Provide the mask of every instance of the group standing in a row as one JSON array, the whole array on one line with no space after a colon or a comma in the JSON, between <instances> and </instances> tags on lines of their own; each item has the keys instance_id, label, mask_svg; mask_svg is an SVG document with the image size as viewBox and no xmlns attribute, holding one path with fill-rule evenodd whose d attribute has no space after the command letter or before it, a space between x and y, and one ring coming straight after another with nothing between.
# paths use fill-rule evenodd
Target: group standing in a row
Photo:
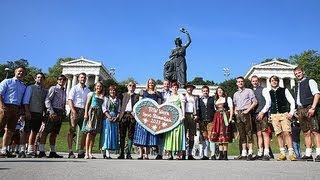
<instances>
[{"instance_id":1,"label":"group standing in a row","mask_svg":"<svg viewBox=\"0 0 320 180\"><path fill-rule=\"evenodd\" d=\"M67 139L69 151L68 158L76 158L72 148L76 127L80 127L82 133L78 158L94 159L92 152L96 134L101 132L99 146L103 153L103 158L111 158L109 151L121 149L119 159L132 159L131 152L133 144L139 147L139 159L149 159L150 148L155 147L159 150L156 159L162 159L166 152L170 161L176 155L176 159L185 159L194 160L192 153L196 131L200 129L202 140L202 160L210 159L208 152L209 148L211 159L228 160L228 144L231 139L231 125L235 114L241 152L237 159L241 160L270 159L270 138L268 132L268 122L271 121L279 145L280 155L276 160L286 160L285 149L285 142L288 147L290 160L297 160L292 141L291 131L292 117L298 118L305 137L306 153L301 159L306 160L313 160L311 145L311 133L315 137L316 155L315 161L320 161L320 145L319 122L316 115L316 111L320 95L316 81L306 77L302 68L298 67L293 71L299 82L295 89L295 100L287 88L279 87L279 78L275 76L270 77L271 90L261 87L257 75L250 78L253 89L245 88L243 76L236 78L237 91L232 98L227 95L221 86L216 89L215 97L209 96L209 86L202 86L202 93L200 97L193 95L194 86L190 84L185 85L186 95L178 94L179 84L175 82L164 81L164 85L162 91L157 91L155 82L152 78L147 81L146 88L139 93L135 93L136 84L130 81L127 86L128 92L124 93L121 101L116 95L118 91L114 85L108 87L108 96L104 95L105 88L101 82L96 83L92 93L86 86L86 73L80 73L78 77L79 83L71 89L67 96L64 88L67 78L61 74L57 79L57 84L47 91L42 87L45 77L43 73L36 74L35 84L27 87L21 82L26 72L25 68L20 67L15 70L15 77L1 81L0 87L0 130L5 129L0 157L11 157L7 147L15 130L16 123L22 114L25 119L24 133L21 137L19 157L34 156L36 151L33 146L37 135L40 131L39 157L47 157L44 148L49 133L50 153L48 157L55 158L62 158L56 152L55 146L56 138L59 133L62 122L66 115L66 101L70 109L69 133ZM171 103L182 109L183 117L181 123L171 131L158 135L153 135L135 121L133 110L133 105L143 98L150 98L159 103ZM253 137L256 133L258 148L257 156L253 157ZM215 143L218 143L218 154L215 153Z\"/></svg>"}]
</instances>

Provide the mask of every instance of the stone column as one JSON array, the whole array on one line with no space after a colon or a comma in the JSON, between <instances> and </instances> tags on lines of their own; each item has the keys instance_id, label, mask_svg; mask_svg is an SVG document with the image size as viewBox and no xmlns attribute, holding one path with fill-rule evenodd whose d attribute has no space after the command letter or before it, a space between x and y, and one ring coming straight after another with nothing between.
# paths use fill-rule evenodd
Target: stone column
<instances>
[{"instance_id":1,"label":"stone column","mask_svg":"<svg viewBox=\"0 0 320 180\"><path fill-rule=\"evenodd\" d=\"M68 79L67 84L67 89L66 93L68 94L69 90L70 92L72 80L71 79L72 76L69 76L68 74L67 79Z\"/></svg>"},{"instance_id":2,"label":"stone column","mask_svg":"<svg viewBox=\"0 0 320 180\"><path fill-rule=\"evenodd\" d=\"M75 86L77 83L77 75L73 75L72 84L72 86L71 87Z\"/></svg>"},{"instance_id":3,"label":"stone column","mask_svg":"<svg viewBox=\"0 0 320 180\"><path fill-rule=\"evenodd\" d=\"M99 80L99 75L95 75L95 79L94 83L97 83Z\"/></svg>"},{"instance_id":4,"label":"stone column","mask_svg":"<svg viewBox=\"0 0 320 180\"><path fill-rule=\"evenodd\" d=\"M295 81L294 78L290 78L290 86L292 89L295 85Z\"/></svg>"},{"instance_id":5,"label":"stone column","mask_svg":"<svg viewBox=\"0 0 320 180\"><path fill-rule=\"evenodd\" d=\"M91 75L87 74L86 81L85 85L88 87L89 87L90 79Z\"/></svg>"},{"instance_id":6,"label":"stone column","mask_svg":"<svg viewBox=\"0 0 320 180\"><path fill-rule=\"evenodd\" d=\"M267 88L271 89L270 78L266 78L266 80Z\"/></svg>"},{"instance_id":7,"label":"stone column","mask_svg":"<svg viewBox=\"0 0 320 180\"><path fill-rule=\"evenodd\" d=\"M280 87L284 87L284 85L283 78L279 78L279 85Z\"/></svg>"}]
</instances>

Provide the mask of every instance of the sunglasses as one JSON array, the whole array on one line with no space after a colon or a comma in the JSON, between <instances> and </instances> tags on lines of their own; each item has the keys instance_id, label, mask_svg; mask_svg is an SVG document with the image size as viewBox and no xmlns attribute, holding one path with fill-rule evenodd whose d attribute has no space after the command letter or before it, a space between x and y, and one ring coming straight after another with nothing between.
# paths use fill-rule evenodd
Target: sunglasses
<instances>
[{"instance_id":1,"label":"sunglasses","mask_svg":"<svg viewBox=\"0 0 320 180\"><path fill-rule=\"evenodd\" d=\"M66 79L64 78L58 78L58 80L62 81L66 81Z\"/></svg>"}]
</instances>

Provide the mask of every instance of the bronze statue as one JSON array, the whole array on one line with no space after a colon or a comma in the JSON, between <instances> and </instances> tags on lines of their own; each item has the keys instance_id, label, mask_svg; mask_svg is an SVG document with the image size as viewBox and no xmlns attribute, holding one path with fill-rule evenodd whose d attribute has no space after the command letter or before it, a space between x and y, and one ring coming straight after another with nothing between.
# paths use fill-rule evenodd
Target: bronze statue
<instances>
[{"instance_id":1,"label":"bronze statue","mask_svg":"<svg viewBox=\"0 0 320 180\"><path fill-rule=\"evenodd\" d=\"M191 38L189 33L188 33L186 29L182 28L179 28L181 32L186 34L188 39L187 43L184 45L182 45L182 41L180 37L175 38L175 43L176 47L172 50L171 54L169 57L170 59L165 63L164 68L164 79L166 79L172 82L172 81L176 81L178 82L180 87L183 87L187 82L187 77L186 73L187 67L185 56L186 56L186 50L188 46L189 46L191 42Z\"/></svg>"}]
</instances>

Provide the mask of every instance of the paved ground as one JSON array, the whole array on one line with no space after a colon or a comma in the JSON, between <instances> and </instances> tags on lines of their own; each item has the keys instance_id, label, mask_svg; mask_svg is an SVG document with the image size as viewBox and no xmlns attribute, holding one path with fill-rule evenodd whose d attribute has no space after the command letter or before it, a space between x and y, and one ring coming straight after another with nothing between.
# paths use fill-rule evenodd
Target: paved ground
<instances>
[{"instance_id":1,"label":"paved ground","mask_svg":"<svg viewBox=\"0 0 320 180\"><path fill-rule=\"evenodd\" d=\"M102 155L97 154L98 159L85 160L83 159L39 159L35 158L31 159L20 159L16 158L6 159L0 159L0 179L6 180L39 179L90 179L94 180L101 179L128 179L132 180L139 179L221 179L235 180L242 179L248 180L252 179L267 180L281 179L300 180L304 179L316 180L320 179L320 163L316 162L289 162L291 161L278 162L273 160L269 161L238 161L234 160L224 161L213 161L209 160L205 161L199 160L192 161L184 160L186 161L174 160L170 161L166 160L125 160L111 159L112 160L101 159ZM135 154L134 158L138 158ZM154 157L149 158L154 159Z\"/></svg>"}]
</instances>

